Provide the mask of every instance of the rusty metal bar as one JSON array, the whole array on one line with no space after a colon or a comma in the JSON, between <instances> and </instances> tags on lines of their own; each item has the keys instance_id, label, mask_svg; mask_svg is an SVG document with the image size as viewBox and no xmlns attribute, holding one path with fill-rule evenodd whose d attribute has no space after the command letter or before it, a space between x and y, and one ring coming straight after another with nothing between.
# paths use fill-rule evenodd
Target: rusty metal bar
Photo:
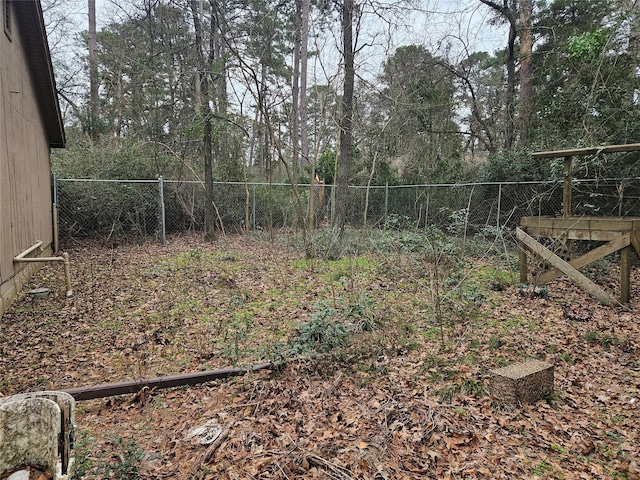
<instances>
[{"instance_id":1,"label":"rusty metal bar","mask_svg":"<svg viewBox=\"0 0 640 480\"><path fill-rule=\"evenodd\" d=\"M70 395L77 401L104 398L112 396L135 393L146 387L160 389L199 384L208 382L213 380L242 375L246 373L267 369L272 367L272 363L268 362L247 367L239 368L229 368L193 373L159 377L92 386L59 390Z\"/></svg>"}]
</instances>

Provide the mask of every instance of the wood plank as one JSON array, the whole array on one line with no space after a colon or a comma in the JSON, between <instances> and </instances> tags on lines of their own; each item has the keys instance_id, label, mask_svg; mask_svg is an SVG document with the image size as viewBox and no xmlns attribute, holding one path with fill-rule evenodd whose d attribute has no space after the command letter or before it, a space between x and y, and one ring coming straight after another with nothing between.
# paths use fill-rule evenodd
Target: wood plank
<instances>
[{"instance_id":1,"label":"wood plank","mask_svg":"<svg viewBox=\"0 0 640 480\"><path fill-rule=\"evenodd\" d=\"M143 379L94 386L82 387L60 390L71 395L76 401L103 398L118 395L135 393L146 387L162 389L180 386L193 385L227 377L242 375L246 373L271 368L272 363L264 363L244 368L228 368L216 370L193 373Z\"/></svg>"},{"instance_id":2,"label":"wood plank","mask_svg":"<svg viewBox=\"0 0 640 480\"><path fill-rule=\"evenodd\" d=\"M572 174L571 176L572 168L572 156L568 155L564 157L563 176L563 216L567 217L571 216L572 212Z\"/></svg>"},{"instance_id":3,"label":"wood plank","mask_svg":"<svg viewBox=\"0 0 640 480\"><path fill-rule=\"evenodd\" d=\"M640 230L640 219L636 217L604 217L582 216L556 217L543 216L541 217L521 217L520 226L533 227L540 227L583 230L602 230L623 232Z\"/></svg>"},{"instance_id":4,"label":"wood plank","mask_svg":"<svg viewBox=\"0 0 640 480\"><path fill-rule=\"evenodd\" d=\"M527 259L527 255L526 248L524 244L519 244L519 265L520 283L524 284L528 284L528 274Z\"/></svg>"},{"instance_id":5,"label":"wood plank","mask_svg":"<svg viewBox=\"0 0 640 480\"><path fill-rule=\"evenodd\" d=\"M600 231L580 230L569 229L571 230L548 228L527 227L527 230L532 237L541 237L559 239L581 240L598 241L610 241L618 239L626 234L619 232Z\"/></svg>"},{"instance_id":6,"label":"wood plank","mask_svg":"<svg viewBox=\"0 0 640 480\"><path fill-rule=\"evenodd\" d=\"M630 235L629 233L596 248L590 251L586 254L580 257L573 259L568 264L577 269L578 269L630 245ZM538 281L539 284L545 284L564 273L555 268L539 276Z\"/></svg>"},{"instance_id":7,"label":"wood plank","mask_svg":"<svg viewBox=\"0 0 640 480\"><path fill-rule=\"evenodd\" d=\"M618 304L618 302L600 287L594 283L569 264L556 255L519 228L516 228L516 232L517 238L534 252L546 261L563 272L571 278L580 286L601 302L607 305Z\"/></svg>"},{"instance_id":8,"label":"wood plank","mask_svg":"<svg viewBox=\"0 0 640 480\"><path fill-rule=\"evenodd\" d=\"M633 246L635 250L637 255L640 256L640 241L638 237L638 235L636 231L630 233L630 242L632 246Z\"/></svg>"},{"instance_id":9,"label":"wood plank","mask_svg":"<svg viewBox=\"0 0 640 480\"><path fill-rule=\"evenodd\" d=\"M634 247L628 246L621 250L620 257L620 303L625 304L630 302L630 283L631 261L631 252Z\"/></svg>"},{"instance_id":10,"label":"wood plank","mask_svg":"<svg viewBox=\"0 0 640 480\"><path fill-rule=\"evenodd\" d=\"M534 159L563 157L581 155L590 155L602 153L606 154L610 153L623 152L636 151L640 150L640 143L633 144L600 146L551 151L533 152L531 157Z\"/></svg>"}]
</instances>

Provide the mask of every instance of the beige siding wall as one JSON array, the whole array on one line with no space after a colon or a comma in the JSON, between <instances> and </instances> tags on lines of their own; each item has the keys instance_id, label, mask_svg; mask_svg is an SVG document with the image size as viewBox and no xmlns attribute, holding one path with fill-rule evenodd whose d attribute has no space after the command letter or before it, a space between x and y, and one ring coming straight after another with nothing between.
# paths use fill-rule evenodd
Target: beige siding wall
<instances>
[{"instance_id":1,"label":"beige siding wall","mask_svg":"<svg viewBox=\"0 0 640 480\"><path fill-rule=\"evenodd\" d=\"M4 312L12 298L19 292L28 275L28 269L33 269L33 265L12 263L15 256L40 240L48 247L52 242L52 203L50 181L49 147L24 51L21 42L19 28L14 16L11 41L0 27L0 315Z\"/></svg>"}]
</instances>

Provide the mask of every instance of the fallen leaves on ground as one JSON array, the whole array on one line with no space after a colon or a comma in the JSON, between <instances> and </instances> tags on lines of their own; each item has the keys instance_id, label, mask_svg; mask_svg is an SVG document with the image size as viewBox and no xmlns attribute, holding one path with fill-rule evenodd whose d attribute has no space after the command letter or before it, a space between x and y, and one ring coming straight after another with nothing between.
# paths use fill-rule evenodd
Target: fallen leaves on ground
<instances>
[{"instance_id":1,"label":"fallen leaves on ground","mask_svg":"<svg viewBox=\"0 0 640 480\"><path fill-rule=\"evenodd\" d=\"M131 467L130 478L273 479L554 478L638 478L640 377L638 309L640 272L634 267L632 305L622 308L600 306L566 278L548 284L549 298L522 295L515 286L471 299L451 298L443 310L447 324L433 312L433 278L425 278L424 265L409 256L375 254L351 263L306 261L290 247L247 236L230 237L215 244L202 244L195 235L172 238L167 245L125 243L115 246L95 245L70 249L75 297L64 298L64 279L56 266L46 266L28 287L48 286L53 292L45 301L22 296L0 320L0 393L6 395L35 390L76 387L253 363L271 358L295 336L297 326L319 312L341 309L346 318L375 320L376 328L364 329L349 346L288 359L284 367L193 387L148 391L142 396L124 396L77 403L76 471L92 478L115 476L116 468ZM490 369L534 357L555 365L555 393L531 405L510 406L486 394ZM213 443L203 444L188 436L194 427L217 424L221 430ZM609 283L616 283L617 267L611 266Z\"/></svg>"}]
</instances>

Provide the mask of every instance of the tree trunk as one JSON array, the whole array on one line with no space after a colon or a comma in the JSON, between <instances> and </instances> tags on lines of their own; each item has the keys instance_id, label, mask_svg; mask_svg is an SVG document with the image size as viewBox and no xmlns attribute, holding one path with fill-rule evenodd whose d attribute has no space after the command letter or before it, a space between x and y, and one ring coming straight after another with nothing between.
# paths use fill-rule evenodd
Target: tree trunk
<instances>
[{"instance_id":1,"label":"tree trunk","mask_svg":"<svg viewBox=\"0 0 640 480\"><path fill-rule=\"evenodd\" d=\"M632 2L629 7L631 18L631 22L629 34L629 39L628 43L629 55L631 59L629 67L632 80L632 87L629 100L631 106L635 105L638 101L638 96L640 93L640 87L639 83L640 78L637 73L640 66L640 3L636 0L628 0Z\"/></svg>"},{"instance_id":2,"label":"tree trunk","mask_svg":"<svg viewBox=\"0 0 640 480\"><path fill-rule=\"evenodd\" d=\"M520 142L525 148L530 145L533 95L531 82L532 70L532 51L533 41L531 25L532 15L532 0L520 0L520 26L521 30L520 37Z\"/></svg>"},{"instance_id":3,"label":"tree trunk","mask_svg":"<svg viewBox=\"0 0 640 480\"><path fill-rule=\"evenodd\" d=\"M308 54L309 18L310 0L302 0L301 25L301 41L300 64L300 151L301 165L310 165L309 157L308 132L308 121L307 76ZM309 201L307 219L307 232L313 228L314 190L315 173L314 168L311 169L310 182Z\"/></svg>"},{"instance_id":4,"label":"tree trunk","mask_svg":"<svg viewBox=\"0 0 640 480\"><path fill-rule=\"evenodd\" d=\"M296 0L295 31L292 82L292 98L291 121L291 136L292 158L292 167L294 179L298 179L299 165L299 118L300 90L300 68L301 46L301 30L302 18L301 11L302 9L300 0Z\"/></svg>"},{"instance_id":5,"label":"tree trunk","mask_svg":"<svg viewBox=\"0 0 640 480\"><path fill-rule=\"evenodd\" d=\"M505 131L504 148L508 150L512 148L515 142L515 93L516 87L515 64L515 41L517 37L517 25L514 9L509 6L507 0L503 0L502 5L492 0L478 0L493 9L504 17L509 25L509 31L507 47L507 57L506 61L507 73L507 83L504 133Z\"/></svg>"},{"instance_id":6,"label":"tree trunk","mask_svg":"<svg viewBox=\"0 0 640 480\"><path fill-rule=\"evenodd\" d=\"M88 124L90 137L92 141L97 142L99 135L97 125L99 113L98 110L98 87L97 44L96 17L96 7L95 0L88 0L88 12L89 24L88 39L89 61L90 93L89 119Z\"/></svg>"},{"instance_id":7,"label":"tree trunk","mask_svg":"<svg viewBox=\"0 0 640 480\"><path fill-rule=\"evenodd\" d=\"M215 229L215 216L213 194L213 176L212 169L213 165L212 144L212 114L210 104L209 81L209 76L207 70L207 63L204 56L202 26L198 4L197 0L191 0L190 5L193 17L198 66L201 88L201 109L203 115L204 129L203 135L204 163L205 203L205 223L204 227L205 231L204 236L206 241L215 241L217 237Z\"/></svg>"},{"instance_id":8,"label":"tree trunk","mask_svg":"<svg viewBox=\"0 0 640 480\"><path fill-rule=\"evenodd\" d=\"M353 101L355 77L354 62L353 35L354 0L343 0L342 11L344 78L341 116L340 122L338 169L336 183L334 229L342 235L346 223L348 204L348 193L350 168L353 154L352 134Z\"/></svg>"}]
</instances>

